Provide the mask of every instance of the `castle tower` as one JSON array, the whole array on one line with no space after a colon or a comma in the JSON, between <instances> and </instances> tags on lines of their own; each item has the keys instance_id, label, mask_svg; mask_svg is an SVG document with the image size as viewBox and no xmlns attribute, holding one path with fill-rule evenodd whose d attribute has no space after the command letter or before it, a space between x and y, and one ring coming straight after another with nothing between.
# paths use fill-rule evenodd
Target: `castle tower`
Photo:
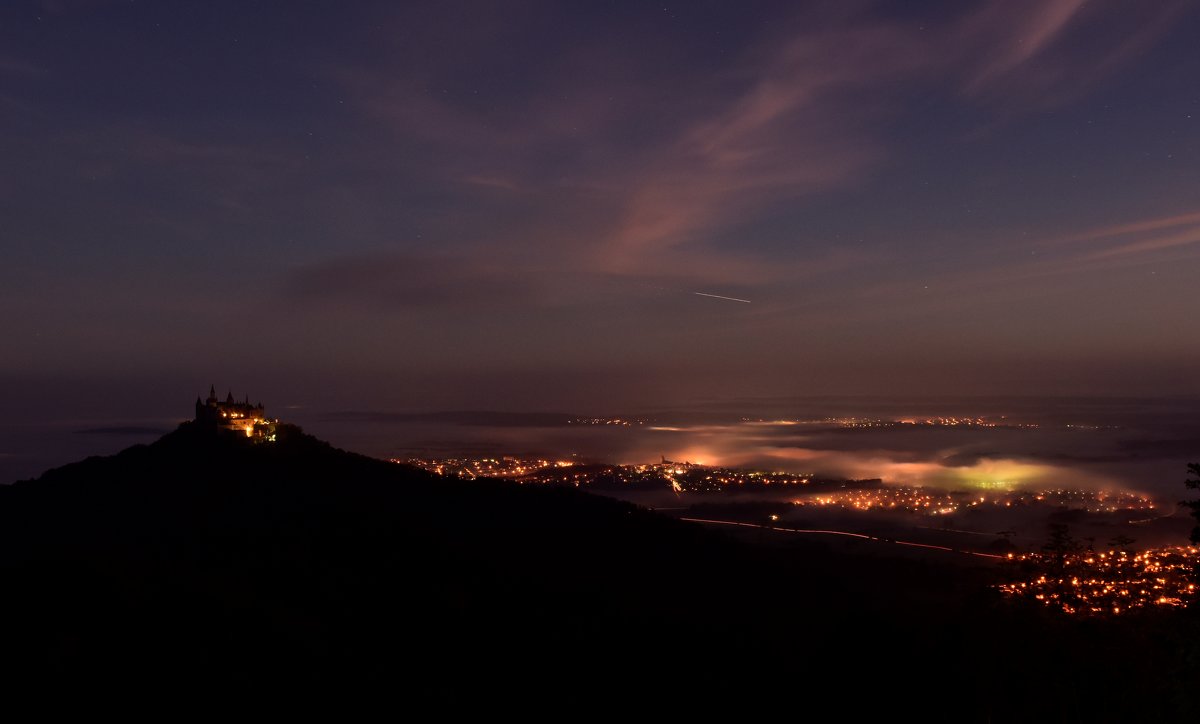
<instances>
[{"instance_id":1,"label":"castle tower","mask_svg":"<svg viewBox=\"0 0 1200 724\"><path fill-rule=\"evenodd\" d=\"M196 398L196 421L223 433L233 433L262 441L274 441L275 426L278 421L267 418L261 401L256 405L252 404L248 393L243 401L236 400L230 388L224 401L217 398L214 384L206 401Z\"/></svg>"}]
</instances>

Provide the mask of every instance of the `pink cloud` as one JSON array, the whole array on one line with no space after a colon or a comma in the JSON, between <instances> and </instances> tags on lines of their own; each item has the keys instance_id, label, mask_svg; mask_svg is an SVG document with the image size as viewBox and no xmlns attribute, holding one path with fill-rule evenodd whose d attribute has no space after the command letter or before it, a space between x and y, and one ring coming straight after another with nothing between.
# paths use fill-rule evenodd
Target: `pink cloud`
<instances>
[{"instance_id":1,"label":"pink cloud","mask_svg":"<svg viewBox=\"0 0 1200 724\"><path fill-rule=\"evenodd\" d=\"M912 21L879 19L868 9L807 14L799 32L750 48L717 80L688 79L687 95L674 93L674 105L662 102L662 89L638 76L636 60L616 59L617 72L582 50L562 61L578 75L548 71L510 105L480 109L445 99L427 79L342 68L331 73L363 107L409 142L419 140L454 150L431 172L480 194L508 193L523 200L549 194L593 210L575 229L543 218L509 224L505 254L518 247L552 255L564 266L637 276L652 268L708 282L743 284L781 278L789 271L758 260L729 235L761 213L858 182L893 155L883 130L905 93L920 86L943 87L971 101L1004 99L1009 109L1036 106L1062 98L1125 61L1164 32L1179 4L1171 3L1147 9L1096 8L1082 0L992 0L925 28ZM1085 43L1082 52L1066 41L1098 17L1108 20L1119 11L1128 23L1104 23L1123 32L1111 42ZM631 128L655 141L633 146L615 140Z\"/></svg>"},{"instance_id":2,"label":"pink cloud","mask_svg":"<svg viewBox=\"0 0 1200 724\"><path fill-rule=\"evenodd\" d=\"M1080 0L993 0L982 5L949 31L946 46L961 55L964 94L975 99L987 98L1017 107L1056 105L1077 97L1094 86L1096 82L1133 58L1170 30L1173 20L1187 7L1184 0L1156 3L1103 5Z\"/></svg>"},{"instance_id":3,"label":"pink cloud","mask_svg":"<svg viewBox=\"0 0 1200 724\"><path fill-rule=\"evenodd\" d=\"M967 85L968 92L977 92L991 80L1014 71L1040 53L1057 38L1085 4L1087 0L1052 0L1029 3L1009 2L988 4L968 21L966 35L993 34L994 40L991 48Z\"/></svg>"},{"instance_id":4,"label":"pink cloud","mask_svg":"<svg viewBox=\"0 0 1200 724\"><path fill-rule=\"evenodd\" d=\"M772 203L842 186L858 178L885 154L869 128L883 86L925 64L926 53L918 40L902 28L846 26L798 36L778 50L738 97L712 114L697 119L681 130L676 139L628 172L629 190L621 222L599 248L598 261L613 272L643 266L647 257L690 244Z\"/></svg>"},{"instance_id":5,"label":"pink cloud","mask_svg":"<svg viewBox=\"0 0 1200 724\"><path fill-rule=\"evenodd\" d=\"M1042 242L1038 245L1050 250L1059 249L1069 249L1073 260L1115 260L1126 257L1138 258L1148 253L1188 246L1200 242L1200 212L1185 212L1162 217L1157 217L1095 228ZM1082 251L1073 251L1080 246L1085 247Z\"/></svg>"},{"instance_id":6,"label":"pink cloud","mask_svg":"<svg viewBox=\"0 0 1200 724\"><path fill-rule=\"evenodd\" d=\"M1191 224L1200 224L1200 212L1186 212L1165 217L1161 217L1092 229L1060 239L1050 243L1061 243L1091 241L1117 236L1123 236L1140 232L1157 230Z\"/></svg>"},{"instance_id":7,"label":"pink cloud","mask_svg":"<svg viewBox=\"0 0 1200 724\"><path fill-rule=\"evenodd\" d=\"M1155 235L1095 252L1088 258L1099 259L1137 255L1196 244L1200 242L1200 225L1195 225L1177 232L1163 235Z\"/></svg>"},{"instance_id":8,"label":"pink cloud","mask_svg":"<svg viewBox=\"0 0 1200 724\"><path fill-rule=\"evenodd\" d=\"M647 258L688 257L698 243L772 205L855 183L888 158L891 150L880 140L890 98L898 87L961 78L961 93L1036 99L1062 90L1061 78L1087 66L1089 79L1108 71L1160 35L1178 7L1174 3L1151 12L1135 13L1121 42L1078 58L1062 53L1061 40L1085 20L1085 0L1055 0L1051 2L989 2L961 22L952 22L926 33L900 23L881 25L863 18L815 24L820 29L791 38L753 72L746 90L723 108L681 130L678 138L628 173L629 191L620 223L598 248L597 259L608 269L619 272L645 265ZM719 270L719 253L709 258Z\"/></svg>"}]
</instances>

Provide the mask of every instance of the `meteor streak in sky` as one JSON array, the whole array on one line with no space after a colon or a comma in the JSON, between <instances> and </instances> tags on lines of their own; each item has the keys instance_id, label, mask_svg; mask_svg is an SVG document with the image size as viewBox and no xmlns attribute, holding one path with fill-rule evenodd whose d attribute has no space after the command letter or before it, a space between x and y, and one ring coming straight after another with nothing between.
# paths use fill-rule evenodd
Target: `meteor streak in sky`
<instances>
[{"instance_id":1,"label":"meteor streak in sky","mask_svg":"<svg viewBox=\"0 0 1200 724\"><path fill-rule=\"evenodd\" d=\"M743 299L719 295L697 292L693 292L694 295L737 302L749 304L752 301Z\"/></svg>"}]
</instances>

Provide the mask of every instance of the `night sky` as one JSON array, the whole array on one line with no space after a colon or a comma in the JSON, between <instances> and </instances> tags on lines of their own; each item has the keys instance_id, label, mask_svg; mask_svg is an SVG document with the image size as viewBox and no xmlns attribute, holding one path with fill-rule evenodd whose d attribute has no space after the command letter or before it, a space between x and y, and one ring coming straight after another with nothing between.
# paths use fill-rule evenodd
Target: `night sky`
<instances>
[{"instance_id":1,"label":"night sky","mask_svg":"<svg viewBox=\"0 0 1200 724\"><path fill-rule=\"evenodd\" d=\"M1200 7L1190 2L684 2L123 2L48 0L0 5L0 390L11 413L47 407L85 416L119 404L129 415L180 412L211 382L262 398L274 412L290 404L353 409L479 408L610 412L633 406L754 395L1164 395L1200 393L1200 48Z\"/></svg>"}]
</instances>

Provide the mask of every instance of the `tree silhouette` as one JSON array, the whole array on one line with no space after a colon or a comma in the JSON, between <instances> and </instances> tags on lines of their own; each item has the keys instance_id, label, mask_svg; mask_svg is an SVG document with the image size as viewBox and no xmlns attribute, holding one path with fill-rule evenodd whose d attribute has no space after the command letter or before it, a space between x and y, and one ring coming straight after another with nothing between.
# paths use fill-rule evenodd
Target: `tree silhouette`
<instances>
[{"instance_id":1,"label":"tree silhouette","mask_svg":"<svg viewBox=\"0 0 1200 724\"><path fill-rule=\"evenodd\" d=\"M1200 463L1192 463L1188 465L1189 478L1185 481L1185 485L1190 489L1200 489ZM1193 517L1200 523L1200 504L1200 500L1190 500L1183 503L1190 509ZM1198 524L1193 530L1191 534L1191 541L1195 543L1200 543L1200 524Z\"/></svg>"},{"instance_id":2,"label":"tree silhouette","mask_svg":"<svg viewBox=\"0 0 1200 724\"><path fill-rule=\"evenodd\" d=\"M1081 545L1070 533L1069 526L1062 523L1052 523L1048 525L1049 538L1042 547L1042 551L1047 555L1054 571L1061 575L1065 570L1069 556L1080 551Z\"/></svg>"},{"instance_id":3,"label":"tree silhouette","mask_svg":"<svg viewBox=\"0 0 1200 724\"><path fill-rule=\"evenodd\" d=\"M1137 540L1122 534L1121 534L1114 537L1109 541L1109 545L1112 549L1128 553L1131 552L1131 547Z\"/></svg>"}]
</instances>

